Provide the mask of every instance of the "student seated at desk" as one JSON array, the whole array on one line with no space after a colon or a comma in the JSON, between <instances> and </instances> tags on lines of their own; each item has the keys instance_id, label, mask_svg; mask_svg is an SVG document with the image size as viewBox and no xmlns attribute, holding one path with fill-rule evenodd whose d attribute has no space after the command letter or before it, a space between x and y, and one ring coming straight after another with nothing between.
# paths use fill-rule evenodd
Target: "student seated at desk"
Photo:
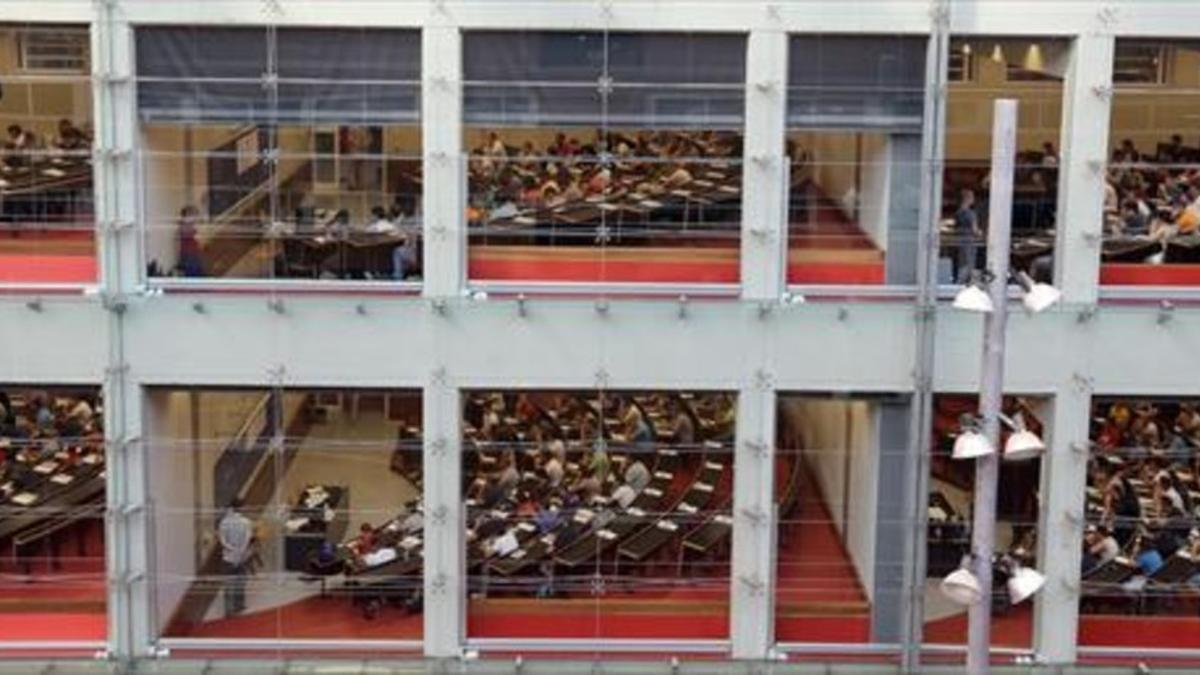
<instances>
[{"instance_id":1,"label":"student seated at desk","mask_svg":"<svg viewBox=\"0 0 1200 675\"><path fill-rule=\"evenodd\" d=\"M1085 533L1084 542L1084 552L1082 562L1082 573L1086 574L1093 569L1101 566L1116 558L1120 553L1120 546L1107 527L1103 525L1089 525Z\"/></svg>"},{"instance_id":2,"label":"student seated at desk","mask_svg":"<svg viewBox=\"0 0 1200 675\"><path fill-rule=\"evenodd\" d=\"M372 526L368 523L364 522L360 526L359 534L348 546L357 556L362 557L376 550L378 543L377 536Z\"/></svg>"}]
</instances>

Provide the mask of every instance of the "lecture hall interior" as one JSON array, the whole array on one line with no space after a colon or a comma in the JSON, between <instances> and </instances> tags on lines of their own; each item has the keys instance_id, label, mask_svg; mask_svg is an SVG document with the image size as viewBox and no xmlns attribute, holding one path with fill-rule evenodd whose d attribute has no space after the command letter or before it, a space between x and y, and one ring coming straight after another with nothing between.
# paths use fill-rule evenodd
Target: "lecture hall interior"
<instances>
[{"instance_id":1,"label":"lecture hall interior","mask_svg":"<svg viewBox=\"0 0 1200 675\"><path fill-rule=\"evenodd\" d=\"M1200 8L1101 11L1099 3L1047 0L1014 17L1001 0L881 0L872 3L638 2L223 0L211 5L144 0L61 0L15 3L0 28L0 659L85 659L116 668L143 661L450 659L522 666L523 660L630 661L663 673L716 659L768 661L782 672L812 664L962 667L969 610L944 592L943 580L970 564L977 471L955 449L980 427L981 320L951 305L958 288L989 282L987 236L1009 222L1012 284L1054 283L1063 300L1043 314L1010 309L1000 445L1028 432L1046 443L1040 457L1001 463L989 607L995 664L1200 666L1200 394L1195 347L1200 280L1200 37ZM993 193L993 103L1018 101L1011 214ZM1006 582L1031 569L1047 582L1031 599L1014 603Z\"/></svg>"}]
</instances>

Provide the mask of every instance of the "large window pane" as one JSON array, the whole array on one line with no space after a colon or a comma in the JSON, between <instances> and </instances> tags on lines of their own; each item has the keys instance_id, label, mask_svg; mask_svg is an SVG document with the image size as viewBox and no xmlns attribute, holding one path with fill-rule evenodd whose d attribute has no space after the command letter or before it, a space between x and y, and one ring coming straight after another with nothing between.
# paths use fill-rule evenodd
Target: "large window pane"
<instances>
[{"instance_id":1,"label":"large window pane","mask_svg":"<svg viewBox=\"0 0 1200 675\"><path fill-rule=\"evenodd\" d=\"M0 124L5 130L0 155L0 283L93 283L97 280L94 234L92 147L92 98L90 74L89 34L86 26L33 26L0 24Z\"/></svg>"},{"instance_id":2,"label":"large window pane","mask_svg":"<svg viewBox=\"0 0 1200 675\"><path fill-rule=\"evenodd\" d=\"M149 449L156 476L172 477L155 483L157 627L165 637L420 640L422 635L422 596L421 409L416 392L381 390L174 390L155 390L149 397L152 438Z\"/></svg>"},{"instance_id":3,"label":"large window pane","mask_svg":"<svg viewBox=\"0 0 1200 675\"><path fill-rule=\"evenodd\" d=\"M535 32L475 32L464 38L464 142L468 150L469 277L480 281L669 282L735 283L738 279L745 38L725 35Z\"/></svg>"},{"instance_id":4,"label":"large window pane","mask_svg":"<svg viewBox=\"0 0 1200 675\"><path fill-rule=\"evenodd\" d=\"M105 548L106 456L98 387L63 387L33 388L0 386L0 551L0 636L6 641L57 642L104 641L107 626Z\"/></svg>"},{"instance_id":5,"label":"large window pane","mask_svg":"<svg viewBox=\"0 0 1200 675\"><path fill-rule=\"evenodd\" d=\"M934 426L928 501L927 570L924 637L926 643L942 645L964 645L967 641L967 608L957 604L942 593L941 581L963 563L963 557L970 553L976 464L973 460L952 458L956 437L971 427L969 419L978 415L978 400L975 396L937 395L935 399ZM1002 462L999 476L994 549L993 588L986 592L992 615L991 644L996 647L1027 649L1032 646L1033 604L1036 598L1014 605L1006 589L1006 581L1017 566L1037 568L1039 497L1041 459ZM1045 439L1046 399L1009 396L1004 399L1002 409L1004 415ZM1003 426L1000 448L1007 439L1011 428Z\"/></svg>"},{"instance_id":6,"label":"large window pane","mask_svg":"<svg viewBox=\"0 0 1200 675\"><path fill-rule=\"evenodd\" d=\"M729 636L729 567L735 402L732 394L677 392L518 391L496 392L473 391L465 393L463 420L463 492L467 510L465 537L468 575L467 636L474 638L624 638L717 639Z\"/></svg>"},{"instance_id":7,"label":"large window pane","mask_svg":"<svg viewBox=\"0 0 1200 675\"><path fill-rule=\"evenodd\" d=\"M775 638L779 643L866 644L897 644L906 594L903 590L907 532L905 475L912 455L905 450L909 414L906 400L887 397L806 395L786 394L778 399L775 498L778 519L775 612Z\"/></svg>"},{"instance_id":8,"label":"large window pane","mask_svg":"<svg viewBox=\"0 0 1200 675\"><path fill-rule=\"evenodd\" d=\"M1200 412L1194 399L1103 398L1094 400L1090 436L1092 451L1088 475L1078 643L1082 646L1197 649L1200 645L1200 619L1197 615L1196 592L1200 580L1195 560L1200 553L1200 534L1196 508L1200 503L1200 488L1196 483L1200 442Z\"/></svg>"},{"instance_id":9,"label":"large window pane","mask_svg":"<svg viewBox=\"0 0 1200 675\"><path fill-rule=\"evenodd\" d=\"M419 118L419 35L413 31L358 29L270 29L148 28L139 30L139 109L142 120L146 261L151 276L417 281L421 274L422 172Z\"/></svg>"},{"instance_id":10,"label":"large window pane","mask_svg":"<svg viewBox=\"0 0 1200 675\"><path fill-rule=\"evenodd\" d=\"M1110 151L1105 194L1105 226L1101 257L1101 283L1119 285L1192 286L1200 284L1200 141L1195 136L1200 113L1200 42L1117 39L1114 68L1115 90L1110 130Z\"/></svg>"},{"instance_id":11,"label":"large window pane","mask_svg":"<svg viewBox=\"0 0 1200 675\"><path fill-rule=\"evenodd\" d=\"M946 112L946 140L941 229L941 256L937 280L944 284L964 282L984 266L989 212L988 193L990 180L993 106L996 99L1015 99L1018 103L1017 150L1013 199L1011 264L1014 270L1026 271L1038 280L1050 281L1053 273L1059 162L1058 140L1061 135L1063 84L1071 44L1062 40L975 37L952 39L950 49L956 56L955 80L949 82Z\"/></svg>"},{"instance_id":12,"label":"large window pane","mask_svg":"<svg viewBox=\"0 0 1200 675\"><path fill-rule=\"evenodd\" d=\"M787 281L793 284L915 284L917 208L921 181L921 132L924 95L926 38L922 37L865 37L805 34L790 39L786 149L789 160L789 185Z\"/></svg>"}]
</instances>

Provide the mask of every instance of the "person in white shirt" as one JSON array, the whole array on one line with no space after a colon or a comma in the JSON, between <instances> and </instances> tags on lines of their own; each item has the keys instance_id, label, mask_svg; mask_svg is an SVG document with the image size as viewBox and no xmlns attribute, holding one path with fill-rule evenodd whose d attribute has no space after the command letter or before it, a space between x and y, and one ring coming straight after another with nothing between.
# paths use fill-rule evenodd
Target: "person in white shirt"
<instances>
[{"instance_id":1,"label":"person in white shirt","mask_svg":"<svg viewBox=\"0 0 1200 675\"><path fill-rule=\"evenodd\" d=\"M218 537L222 550L222 561L227 579L224 592L226 616L234 616L245 611L245 587L246 565L252 554L253 530L253 522L240 512L242 504L241 498L235 498L219 523L218 528Z\"/></svg>"},{"instance_id":2,"label":"person in white shirt","mask_svg":"<svg viewBox=\"0 0 1200 675\"><path fill-rule=\"evenodd\" d=\"M544 465L543 469L547 477L549 487L556 488L561 485L565 475L563 466L555 456L551 455Z\"/></svg>"},{"instance_id":3,"label":"person in white shirt","mask_svg":"<svg viewBox=\"0 0 1200 675\"><path fill-rule=\"evenodd\" d=\"M612 495L612 500L618 504L622 509L627 508L633 503L637 496L637 492L628 484L623 484L615 490Z\"/></svg>"},{"instance_id":4,"label":"person in white shirt","mask_svg":"<svg viewBox=\"0 0 1200 675\"><path fill-rule=\"evenodd\" d=\"M651 476L649 471L644 463L639 459L632 462L625 471L624 476L625 483L633 489L635 493L639 493L649 485Z\"/></svg>"}]
</instances>

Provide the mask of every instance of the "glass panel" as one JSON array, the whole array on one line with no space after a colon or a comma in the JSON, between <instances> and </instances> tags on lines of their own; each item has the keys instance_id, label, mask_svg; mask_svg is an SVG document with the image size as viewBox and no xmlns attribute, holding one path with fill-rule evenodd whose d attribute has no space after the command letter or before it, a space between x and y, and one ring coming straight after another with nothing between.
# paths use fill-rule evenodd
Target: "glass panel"
<instances>
[{"instance_id":1,"label":"glass panel","mask_svg":"<svg viewBox=\"0 0 1200 675\"><path fill-rule=\"evenodd\" d=\"M904 598L903 575L908 528L904 508L905 443L908 405L881 398L783 394L778 402L775 497L778 521L775 605L775 639L782 643L863 644L897 644Z\"/></svg>"},{"instance_id":2,"label":"glass panel","mask_svg":"<svg viewBox=\"0 0 1200 675\"><path fill-rule=\"evenodd\" d=\"M0 386L0 551L0 636L7 641L104 641L107 623L106 604L105 531L106 470L102 407L98 388L59 388L37 389Z\"/></svg>"},{"instance_id":3,"label":"glass panel","mask_svg":"<svg viewBox=\"0 0 1200 675\"><path fill-rule=\"evenodd\" d=\"M1200 43L1193 41L1158 41L1118 39L1114 71L1115 89L1110 129L1110 153L1105 194L1104 235L1101 253L1101 283L1116 285L1191 286L1200 285L1200 153L1200 141L1194 136L1200 116Z\"/></svg>"},{"instance_id":4,"label":"glass panel","mask_svg":"<svg viewBox=\"0 0 1200 675\"><path fill-rule=\"evenodd\" d=\"M87 27L60 26L35 28L0 24L0 52L12 57L0 60L0 124L5 129L0 154L0 283L47 283L90 284L97 280L94 234L92 143L92 103Z\"/></svg>"},{"instance_id":5,"label":"glass panel","mask_svg":"<svg viewBox=\"0 0 1200 675\"><path fill-rule=\"evenodd\" d=\"M399 391L325 390L273 392L221 390L155 390L150 397L154 432L150 456L172 480L156 487L156 529L158 557L157 598L160 631L171 637L317 639L326 638L421 640L422 633L421 411L419 394Z\"/></svg>"},{"instance_id":6,"label":"glass panel","mask_svg":"<svg viewBox=\"0 0 1200 675\"><path fill-rule=\"evenodd\" d=\"M976 463L972 460L952 458L954 442L968 425L964 417L978 415L978 402L975 396L936 395L935 404L928 519L924 638L926 643L962 645L967 642L967 609L948 598L941 590L941 580L957 569L970 552ZM993 587L990 592L992 616L991 644L995 647L1030 649L1032 643L1033 599L1014 605L1005 586L1016 566L1036 568L1041 458L1023 461L1001 462L996 510L997 515L993 570ZM1002 404L1003 413L1040 437L1047 438L1044 420L1047 412L1045 399L1007 396ZM1004 427L999 447L1003 448L1011 430Z\"/></svg>"},{"instance_id":7,"label":"glass panel","mask_svg":"<svg viewBox=\"0 0 1200 675\"><path fill-rule=\"evenodd\" d=\"M1061 136L1063 81L1071 46L1068 41L978 37L951 39L951 50L970 56L976 67L972 80L950 83L947 101L946 162L943 177L941 244L938 279L941 284L961 283L970 278L973 271L981 270L985 260L993 107L995 99L1006 98L1018 100L1017 156L1014 182L1011 265L1014 271L1026 271L1037 280L1049 282L1053 274L1059 162L1057 139Z\"/></svg>"},{"instance_id":8,"label":"glass panel","mask_svg":"<svg viewBox=\"0 0 1200 675\"><path fill-rule=\"evenodd\" d=\"M791 37L788 89L787 152L789 159L788 194L789 249L786 281L793 284L916 284L916 237L921 179L921 139L926 39L895 36L880 38L825 35L807 35Z\"/></svg>"},{"instance_id":9,"label":"glass panel","mask_svg":"<svg viewBox=\"0 0 1200 675\"><path fill-rule=\"evenodd\" d=\"M732 484L735 402L732 394L673 392L630 393L545 391L505 392L467 392L463 411L463 470L468 577L467 633L469 637L720 639L728 636Z\"/></svg>"},{"instance_id":10,"label":"glass panel","mask_svg":"<svg viewBox=\"0 0 1200 675\"><path fill-rule=\"evenodd\" d=\"M476 280L598 282L686 282L734 283L739 279L744 37L722 35L516 32L467 33L464 42L465 145L468 149L469 278Z\"/></svg>"},{"instance_id":11,"label":"glass panel","mask_svg":"<svg viewBox=\"0 0 1200 675\"><path fill-rule=\"evenodd\" d=\"M146 261L150 276L274 279L411 280L421 278L422 179L418 35L415 31L320 29L231 30L139 29L139 38L173 59L169 65L149 65L138 82L153 86L139 101L142 117ZM208 63L209 37L214 44L230 43L230 56ZM170 91L211 87L217 92L170 99ZM249 82L226 82L220 78L242 78L256 71L260 52L267 61ZM329 59L329 50L343 58Z\"/></svg>"},{"instance_id":12,"label":"glass panel","mask_svg":"<svg viewBox=\"0 0 1200 675\"><path fill-rule=\"evenodd\" d=\"M1090 439L1092 450L1086 496L1087 521L1084 542L1078 643L1082 646L1200 649L1200 620L1197 616L1196 589L1200 584L1200 571L1195 567L1200 545L1196 506L1200 505L1200 487L1196 483L1200 462L1200 414L1193 399L1147 399L1103 397L1093 401Z\"/></svg>"}]
</instances>

